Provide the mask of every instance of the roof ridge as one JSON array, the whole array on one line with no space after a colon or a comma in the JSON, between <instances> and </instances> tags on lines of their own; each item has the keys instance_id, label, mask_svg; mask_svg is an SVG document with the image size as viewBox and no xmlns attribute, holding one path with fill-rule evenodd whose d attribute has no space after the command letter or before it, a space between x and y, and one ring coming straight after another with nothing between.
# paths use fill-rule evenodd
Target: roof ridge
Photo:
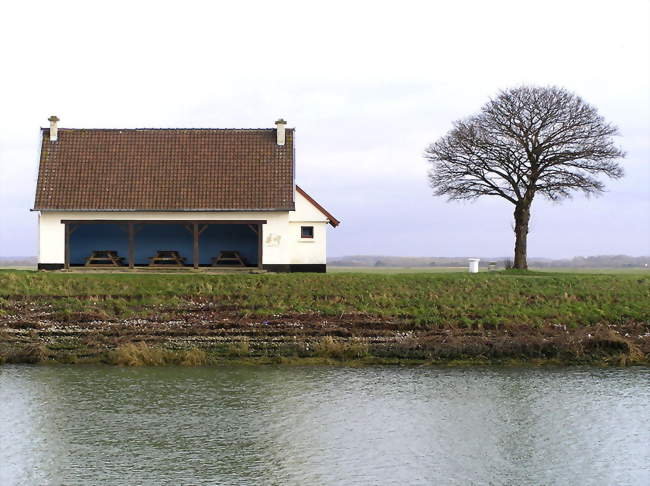
<instances>
[{"instance_id":1,"label":"roof ridge","mask_svg":"<svg viewBox=\"0 0 650 486\"><path fill-rule=\"evenodd\" d=\"M190 131L268 131L275 131L277 128L210 128L206 127L200 128L195 127L193 128L150 128L146 127L132 128L85 128L63 127L59 127L58 130L73 130L96 131L183 131L181 130ZM43 130L49 130L49 127L39 127ZM295 128L288 128L285 130L295 130Z\"/></svg>"}]
</instances>

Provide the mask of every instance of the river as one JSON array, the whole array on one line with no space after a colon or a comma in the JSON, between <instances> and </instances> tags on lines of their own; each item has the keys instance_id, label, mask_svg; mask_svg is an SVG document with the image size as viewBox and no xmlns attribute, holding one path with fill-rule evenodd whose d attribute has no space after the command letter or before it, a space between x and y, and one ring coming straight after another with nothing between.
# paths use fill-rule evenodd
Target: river
<instances>
[{"instance_id":1,"label":"river","mask_svg":"<svg viewBox=\"0 0 650 486\"><path fill-rule=\"evenodd\" d=\"M123 368L104 366L0 366L0 485L184 484L263 485L336 485L503 484L511 485L594 484L650 485L650 369L460 367L456 368L238 366L207 368Z\"/></svg>"}]
</instances>

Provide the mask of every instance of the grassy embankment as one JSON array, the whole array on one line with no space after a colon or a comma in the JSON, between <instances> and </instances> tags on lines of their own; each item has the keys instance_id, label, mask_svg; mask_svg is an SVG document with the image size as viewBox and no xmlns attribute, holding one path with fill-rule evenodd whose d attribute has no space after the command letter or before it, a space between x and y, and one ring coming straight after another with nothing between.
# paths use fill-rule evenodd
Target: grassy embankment
<instances>
[{"instance_id":1,"label":"grassy embankment","mask_svg":"<svg viewBox=\"0 0 650 486\"><path fill-rule=\"evenodd\" d=\"M650 274L584 274L528 272L390 274L365 273L234 275L203 275L83 274L0 271L0 362L103 362L128 365L147 364L211 364L229 360L261 362L433 363L530 361L535 362L626 364L650 364Z\"/></svg>"}]
</instances>

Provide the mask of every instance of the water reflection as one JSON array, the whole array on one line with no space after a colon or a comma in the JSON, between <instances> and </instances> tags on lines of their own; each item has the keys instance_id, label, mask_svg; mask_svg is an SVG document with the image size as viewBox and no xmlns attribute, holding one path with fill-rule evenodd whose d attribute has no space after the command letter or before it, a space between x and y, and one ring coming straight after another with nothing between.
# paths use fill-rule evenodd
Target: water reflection
<instances>
[{"instance_id":1,"label":"water reflection","mask_svg":"<svg viewBox=\"0 0 650 486\"><path fill-rule=\"evenodd\" d=\"M648 484L650 480L650 369L619 369L373 368L358 369L306 367L148 368L0 366L0 484L395 484Z\"/></svg>"}]
</instances>

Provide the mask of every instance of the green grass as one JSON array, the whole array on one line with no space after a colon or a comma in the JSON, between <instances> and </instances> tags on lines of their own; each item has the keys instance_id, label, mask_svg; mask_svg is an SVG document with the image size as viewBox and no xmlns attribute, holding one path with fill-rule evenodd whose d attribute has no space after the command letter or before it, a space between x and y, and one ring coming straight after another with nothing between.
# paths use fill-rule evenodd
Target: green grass
<instances>
[{"instance_id":1,"label":"green grass","mask_svg":"<svg viewBox=\"0 0 650 486\"><path fill-rule=\"evenodd\" d=\"M413 323L424 326L449 325L468 327L495 327L521 324L537 326L552 324L572 326L650 321L650 275L624 274L587 274L547 272L420 273L407 274L363 273L234 275L210 275L76 274L18 271L0 271L0 316L10 313L23 301L32 301L55 312L55 316L64 321L84 312L100 318L150 316L211 305L217 310L227 310L247 317L299 314L312 314L320 316L351 316Z\"/></svg>"}]
</instances>

